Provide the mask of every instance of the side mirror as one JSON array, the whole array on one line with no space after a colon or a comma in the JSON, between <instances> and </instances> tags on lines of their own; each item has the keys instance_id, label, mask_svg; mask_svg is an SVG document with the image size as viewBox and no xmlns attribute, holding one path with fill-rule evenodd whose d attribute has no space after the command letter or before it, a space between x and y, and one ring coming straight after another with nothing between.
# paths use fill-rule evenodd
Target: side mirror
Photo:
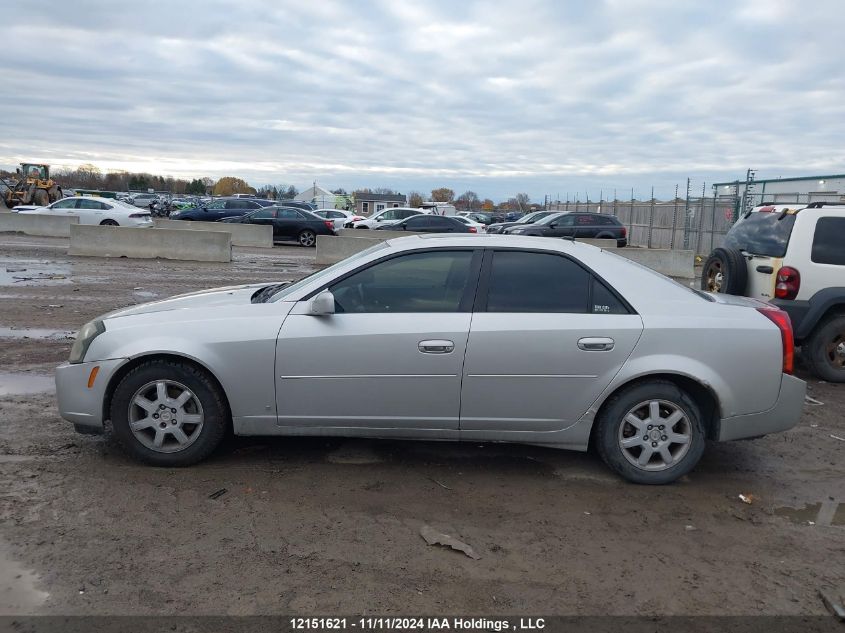
<instances>
[{"instance_id":1,"label":"side mirror","mask_svg":"<svg viewBox=\"0 0 845 633\"><path fill-rule=\"evenodd\" d=\"M307 314L314 316L321 316L333 314L335 313L335 300L333 294L327 290L324 290L309 300L309 303L307 307Z\"/></svg>"},{"instance_id":2,"label":"side mirror","mask_svg":"<svg viewBox=\"0 0 845 633\"><path fill-rule=\"evenodd\" d=\"M557 228L559 226L558 223L552 223L548 226L551 228Z\"/></svg>"}]
</instances>

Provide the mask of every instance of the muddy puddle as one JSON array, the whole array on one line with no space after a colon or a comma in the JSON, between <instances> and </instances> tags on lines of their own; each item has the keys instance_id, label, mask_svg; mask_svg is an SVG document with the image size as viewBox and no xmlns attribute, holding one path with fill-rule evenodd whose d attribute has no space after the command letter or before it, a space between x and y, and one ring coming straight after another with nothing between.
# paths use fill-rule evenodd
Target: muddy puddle
<instances>
[{"instance_id":1,"label":"muddy puddle","mask_svg":"<svg viewBox=\"0 0 845 633\"><path fill-rule=\"evenodd\" d=\"M6 338L17 339L37 339L58 341L71 340L75 339L75 332L68 330L45 329L39 328L24 328L0 326L0 339Z\"/></svg>"},{"instance_id":2,"label":"muddy puddle","mask_svg":"<svg viewBox=\"0 0 845 633\"><path fill-rule=\"evenodd\" d=\"M845 526L845 503L828 502L812 503L799 508L793 507L780 507L774 508L773 512L776 516L780 516L788 519L794 523L808 525L833 526Z\"/></svg>"},{"instance_id":3,"label":"muddy puddle","mask_svg":"<svg viewBox=\"0 0 845 633\"><path fill-rule=\"evenodd\" d=\"M55 385L53 377L33 374L21 373L0 373L0 396L15 395L25 395L49 392L55 390Z\"/></svg>"},{"instance_id":4,"label":"muddy puddle","mask_svg":"<svg viewBox=\"0 0 845 633\"><path fill-rule=\"evenodd\" d=\"M71 283L71 267L69 262L59 262L39 260L28 260L0 258L0 286L12 286L55 285Z\"/></svg>"},{"instance_id":5,"label":"muddy puddle","mask_svg":"<svg viewBox=\"0 0 845 633\"><path fill-rule=\"evenodd\" d=\"M49 593L40 590L36 587L39 579L37 574L25 568L18 562L11 557L8 546L5 542L0 541L0 615L19 615L36 613L49 596Z\"/></svg>"}]
</instances>

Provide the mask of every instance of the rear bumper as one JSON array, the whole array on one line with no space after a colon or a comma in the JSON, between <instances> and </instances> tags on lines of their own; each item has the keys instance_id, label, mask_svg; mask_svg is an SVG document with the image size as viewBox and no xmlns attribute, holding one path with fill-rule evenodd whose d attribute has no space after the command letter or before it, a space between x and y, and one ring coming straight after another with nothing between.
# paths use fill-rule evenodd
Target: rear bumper
<instances>
[{"instance_id":1,"label":"rear bumper","mask_svg":"<svg viewBox=\"0 0 845 633\"><path fill-rule=\"evenodd\" d=\"M62 418L73 423L77 431L91 433L103 432L103 403L107 387L114 372L126 359L109 360L74 364L65 363L56 369L55 379L59 413ZM100 368L93 385L89 389L88 382L92 371L96 366Z\"/></svg>"},{"instance_id":2,"label":"rear bumper","mask_svg":"<svg viewBox=\"0 0 845 633\"><path fill-rule=\"evenodd\" d=\"M806 389L806 385L804 381L787 374L782 374L782 382L778 398L774 406L769 410L759 413L723 418L720 422L718 441L734 440L757 437L787 430L795 426L801 417Z\"/></svg>"}]
</instances>

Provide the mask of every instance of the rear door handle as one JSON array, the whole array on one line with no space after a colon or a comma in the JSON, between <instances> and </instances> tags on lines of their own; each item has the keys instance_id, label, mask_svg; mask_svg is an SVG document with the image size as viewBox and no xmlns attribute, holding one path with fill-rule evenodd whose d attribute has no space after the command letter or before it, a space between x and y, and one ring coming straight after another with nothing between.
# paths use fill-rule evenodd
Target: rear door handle
<instances>
[{"instance_id":1,"label":"rear door handle","mask_svg":"<svg viewBox=\"0 0 845 633\"><path fill-rule=\"evenodd\" d=\"M447 340L424 340L419 342L418 347L419 351L423 353L436 354L444 354L451 353L454 349L455 346L453 341Z\"/></svg>"},{"instance_id":2,"label":"rear door handle","mask_svg":"<svg viewBox=\"0 0 845 633\"><path fill-rule=\"evenodd\" d=\"M761 265L756 267L756 271L762 273L767 274L771 274L774 272L772 266L767 266Z\"/></svg>"},{"instance_id":3,"label":"rear door handle","mask_svg":"<svg viewBox=\"0 0 845 633\"><path fill-rule=\"evenodd\" d=\"M578 340L577 344L580 349L586 351L611 351L614 346L614 339L603 337L586 337Z\"/></svg>"}]
</instances>

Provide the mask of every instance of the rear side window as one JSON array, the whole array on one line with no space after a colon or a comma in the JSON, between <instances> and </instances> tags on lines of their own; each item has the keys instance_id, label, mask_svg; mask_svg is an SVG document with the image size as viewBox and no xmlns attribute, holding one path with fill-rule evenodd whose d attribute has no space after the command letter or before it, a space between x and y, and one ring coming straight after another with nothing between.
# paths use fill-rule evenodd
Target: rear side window
<instances>
[{"instance_id":1,"label":"rear side window","mask_svg":"<svg viewBox=\"0 0 845 633\"><path fill-rule=\"evenodd\" d=\"M596 314L629 314L629 310L619 299L604 283L593 277L592 284L591 311Z\"/></svg>"},{"instance_id":2,"label":"rear side window","mask_svg":"<svg viewBox=\"0 0 845 633\"><path fill-rule=\"evenodd\" d=\"M845 229L845 218L835 217L818 218L813 239L811 254L811 260L816 263L845 266Z\"/></svg>"},{"instance_id":3,"label":"rear side window","mask_svg":"<svg viewBox=\"0 0 845 633\"><path fill-rule=\"evenodd\" d=\"M591 275L584 269L573 261L559 255L540 253L499 251L494 253L490 273L487 306L487 312L534 312L589 313L589 294Z\"/></svg>"}]
</instances>

